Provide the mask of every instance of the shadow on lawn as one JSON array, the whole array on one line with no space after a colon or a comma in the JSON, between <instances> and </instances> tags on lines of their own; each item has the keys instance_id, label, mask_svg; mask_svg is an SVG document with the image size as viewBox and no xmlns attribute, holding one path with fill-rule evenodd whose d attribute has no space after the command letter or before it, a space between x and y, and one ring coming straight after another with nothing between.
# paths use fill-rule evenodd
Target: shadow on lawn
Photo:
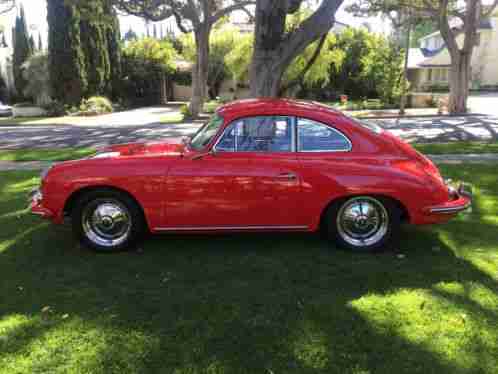
<instances>
[{"instance_id":1,"label":"shadow on lawn","mask_svg":"<svg viewBox=\"0 0 498 374\"><path fill-rule=\"evenodd\" d=\"M498 294L497 281L465 259L454 256L454 250L445 245L435 230L406 228L401 249L407 258L400 258L389 252L376 255L355 255L330 249L327 243L312 235L243 235L186 237L172 236L151 238L143 245L143 253L131 252L112 255L98 255L78 247L73 241L67 229L41 226L27 233L39 220L23 216L18 225L8 226L11 232L0 236L0 240L17 234L19 239L0 252L0 334L4 322L19 315L29 320L11 324L0 343L0 362L10 359L16 369L21 356L29 357L29 371L39 371L69 368L93 372L202 372L297 373L318 372L328 373L407 372L435 373L484 372L493 366L492 348L476 333L465 348L468 359L463 362L448 360L424 340L409 339L401 333L400 324L409 323L410 315L395 303L390 305L389 297L401 290L424 290L462 313L481 316L491 331L498 323L496 311L475 302L469 297L434 289L434 285L455 282L482 285L494 294ZM388 314L388 325L371 320L358 305L371 296L385 298L387 304L378 304L378 315ZM422 298L430 318L432 298ZM11 217L0 218L0 225L6 228Z\"/></svg>"}]
</instances>

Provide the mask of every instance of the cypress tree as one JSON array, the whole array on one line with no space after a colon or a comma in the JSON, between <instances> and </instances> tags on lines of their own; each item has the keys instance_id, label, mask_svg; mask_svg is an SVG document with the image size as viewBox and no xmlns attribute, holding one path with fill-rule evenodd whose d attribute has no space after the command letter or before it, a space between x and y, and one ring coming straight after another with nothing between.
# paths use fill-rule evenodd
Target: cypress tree
<instances>
[{"instance_id":1,"label":"cypress tree","mask_svg":"<svg viewBox=\"0 0 498 374\"><path fill-rule=\"evenodd\" d=\"M39 51L43 51L43 44L41 35L39 32L38 45L38 49Z\"/></svg>"},{"instance_id":2,"label":"cypress tree","mask_svg":"<svg viewBox=\"0 0 498 374\"><path fill-rule=\"evenodd\" d=\"M110 92L107 93L113 98L117 98L121 92L120 85L122 74L121 52L120 45L121 35L119 19L116 11L112 6L112 1L106 0L105 8L105 12L110 18L107 29L107 39L109 58L111 70L110 74L111 86Z\"/></svg>"},{"instance_id":3,"label":"cypress tree","mask_svg":"<svg viewBox=\"0 0 498 374\"><path fill-rule=\"evenodd\" d=\"M16 17L15 26L13 32L13 40L14 44L13 57L13 65L14 81L17 93L22 98L27 83L22 74L22 65L33 53L32 44L31 46L25 15L24 8L21 4L20 15Z\"/></svg>"},{"instance_id":4,"label":"cypress tree","mask_svg":"<svg viewBox=\"0 0 498 374\"><path fill-rule=\"evenodd\" d=\"M49 60L50 78L53 97L62 102L72 104L79 104L81 100L86 94L88 84L86 74L85 57L81 45L80 14L75 5L66 5L64 0L47 0L48 12L47 16L49 25Z\"/></svg>"},{"instance_id":5,"label":"cypress tree","mask_svg":"<svg viewBox=\"0 0 498 374\"><path fill-rule=\"evenodd\" d=\"M35 52L36 51L36 47L34 39L32 35L31 35L29 39L30 48L32 52Z\"/></svg>"}]
</instances>

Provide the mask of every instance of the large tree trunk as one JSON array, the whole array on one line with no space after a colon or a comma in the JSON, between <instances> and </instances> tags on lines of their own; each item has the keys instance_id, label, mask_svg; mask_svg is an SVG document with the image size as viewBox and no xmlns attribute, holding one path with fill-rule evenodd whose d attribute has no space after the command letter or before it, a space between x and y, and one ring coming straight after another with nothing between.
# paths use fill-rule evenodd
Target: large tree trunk
<instances>
[{"instance_id":1,"label":"large tree trunk","mask_svg":"<svg viewBox=\"0 0 498 374\"><path fill-rule=\"evenodd\" d=\"M469 91L470 69L470 54L461 52L459 52L457 58L453 58L450 73L449 82L450 90L449 107L448 109L451 114L466 113L467 111L467 100Z\"/></svg>"},{"instance_id":2,"label":"large tree trunk","mask_svg":"<svg viewBox=\"0 0 498 374\"><path fill-rule=\"evenodd\" d=\"M201 26L194 32L196 45L196 61L192 73L192 79L193 93L190 104L190 110L193 118L197 118L202 110L207 91L206 92L208 73L209 49L209 40L211 28L206 26Z\"/></svg>"},{"instance_id":3,"label":"large tree trunk","mask_svg":"<svg viewBox=\"0 0 498 374\"><path fill-rule=\"evenodd\" d=\"M328 32L335 22L335 13L344 0L323 0L315 12L299 25L297 29L289 33L285 32L286 17L299 9L303 0L284 0L280 1L258 0L256 7L256 24L253 59L250 70L250 76L251 96L256 97L279 97L282 77L288 67L296 57L300 54L312 43Z\"/></svg>"}]
</instances>

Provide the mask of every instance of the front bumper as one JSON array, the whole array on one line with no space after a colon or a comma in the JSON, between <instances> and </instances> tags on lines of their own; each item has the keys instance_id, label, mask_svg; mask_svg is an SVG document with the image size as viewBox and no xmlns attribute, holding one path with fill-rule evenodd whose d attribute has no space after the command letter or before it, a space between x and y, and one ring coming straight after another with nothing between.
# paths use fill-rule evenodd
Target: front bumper
<instances>
[{"instance_id":1,"label":"front bumper","mask_svg":"<svg viewBox=\"0 0 498 374\"><path fill-rule=\"evenodd\" d=\"M447 182L450 198L450 200L442 204L425 208L424 211L426 214L433 215L448 215L452 216L471 208L472 204L472 196L473 198L472 187L468 184L464 183L460 183L456 185L452 184L452 181Z\"/></svg>"},{"instance_id":2,"label":"front bumper","mask_svg":"<svg viewBox=\"0 0 498 374\"><path fill-rule=\"evenodd\" d=\"M45 218L50 219L54 217L54 213L50 210L43 206L43 196L40 189L36 188L31 191L29 195L29 204L28 208L32 214Z\"/></svg>"}]
</instances>

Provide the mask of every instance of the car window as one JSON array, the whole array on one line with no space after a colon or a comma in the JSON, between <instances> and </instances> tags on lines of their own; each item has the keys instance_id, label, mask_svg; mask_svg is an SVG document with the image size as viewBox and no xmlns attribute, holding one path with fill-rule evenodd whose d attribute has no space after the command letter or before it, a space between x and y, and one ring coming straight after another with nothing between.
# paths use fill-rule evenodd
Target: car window
<instances>
[{"instance_id":1,"label":"car window","mask_svg":"<svg viewBox=\"0 0 498 374\"><path fill-rule=\"evenodd\" d=\"M308 119L299 118L297 123L298 133L298 150L301 152L326 152L347 151L351 150L351 143L348 138L337 130L324 124Z\"/></svg>"},{"instance_id":2,"label":"car window","mask_svg":"<svg viewBox=\"0 0 498 374\"><path fill-rule=\"evenodd\" d=\"M199 132L197 132L191 140L190 144L190 148L197 151L201 150L211 142L216 135L223 124L224 121L222 117L217 114L215 114L206 125L201 128Z\"/></svg>"},{"instance_id":3,"label":"car window","mask_svg":"<svg viewBox=\"0 0 498 374\"><path fill-rule=\"evenodd\" d=\"M216 151L227 152L292 152L292 117L280 116L258 116L256 117L250 117L237 120L228 126L223 136L216 147Z\"/></svg>"}]
</instances>

